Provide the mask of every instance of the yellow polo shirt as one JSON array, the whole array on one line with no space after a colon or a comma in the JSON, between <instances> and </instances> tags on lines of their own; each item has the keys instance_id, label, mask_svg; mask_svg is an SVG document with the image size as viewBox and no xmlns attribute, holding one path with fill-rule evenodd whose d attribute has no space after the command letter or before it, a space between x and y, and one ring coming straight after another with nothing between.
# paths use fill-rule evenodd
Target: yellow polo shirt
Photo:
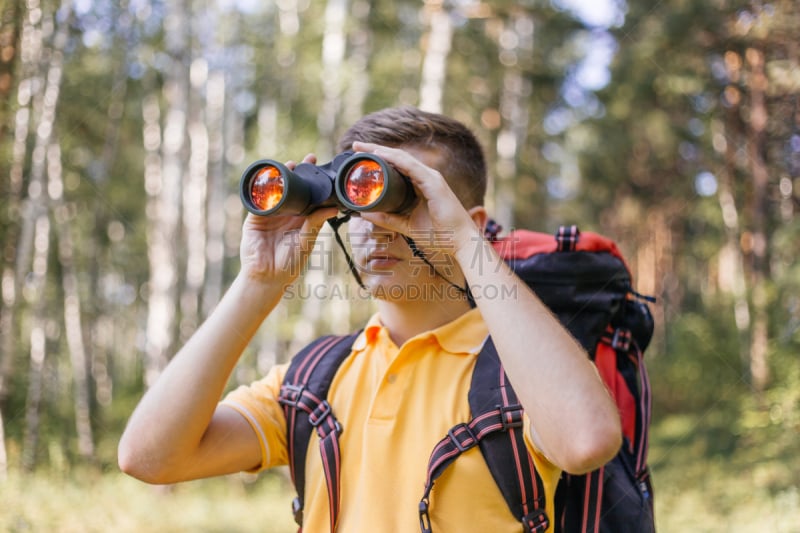
<instances>
[{"instance_id":1,"label":"yellow polo shirt","mask_svg":"<svg viewBox=\"0 0 800 533\"><path fill-rule=\"evenodd\" d=\"M370 320L332 382L328 399L343 428L341 436L341 511L338 531L343 533L382 532L412 533L420 531L418 504L423 493L430 452L455 424L471 420L468 395L475 359L489 333L478 310L474 309L442 327L415 337L397 348L377 315ZM455 460L436 481L431 494L430 516L433 532L520 532L521 524L511 514L477 446ZM277 400L286 365L275 366L262 380L233 391L222 401L246 417L258 436L262 450L262 462L258 470L288 463L284 414ZM328 496L322 469L317 434L312 432L306 463L304 531L310 533L329 532ZM553 520L553 495L560 471L527 442L545 487L548 516ZM526 417L526 435L530 428Z\"/></svg>"}]
</instances>

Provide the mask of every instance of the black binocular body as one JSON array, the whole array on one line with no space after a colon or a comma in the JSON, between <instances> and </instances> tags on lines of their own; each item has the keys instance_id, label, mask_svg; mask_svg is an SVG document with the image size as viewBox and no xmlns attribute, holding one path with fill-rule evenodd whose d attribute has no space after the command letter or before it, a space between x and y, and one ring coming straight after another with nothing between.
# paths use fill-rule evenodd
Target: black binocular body
<instances>
[{"instance_id":1,"label":"black binocular body","mask_svg":"<svg viewBox=\"0 0 800 533\"><path fill-rule=\"evenodd\" d=\"M341 211L352 214L367 211L402 213L409 211L416 203L417 197L410 180L388 164L385 160L372 154L344 151L324 165L301 163L291 170L283 164L269 159L259 160L249 166L242 175L240 182L240 197L247 210L258 216L283 215L306 215L319 208L336 206Z\"/></svg>"}]
</instances>

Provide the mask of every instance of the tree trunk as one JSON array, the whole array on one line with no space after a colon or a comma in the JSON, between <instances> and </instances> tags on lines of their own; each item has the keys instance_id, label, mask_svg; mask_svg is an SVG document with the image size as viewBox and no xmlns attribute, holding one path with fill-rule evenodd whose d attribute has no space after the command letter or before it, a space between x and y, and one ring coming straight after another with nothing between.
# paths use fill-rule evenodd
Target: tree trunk
<instances>
[{"instance_id":1,"label":"tree trunk","mask_svg":"<svg viewBox=\"0 0 800 533\"><path fill-rule=\"evenodd\" d=\"M48 150L48 168L49 184L48 189L54 213L58 243L58 256L61 269L64 298L64 324L73 377L73 396L76 430L78 438L78 451L81 457L88 459L94 459L94 440L91 424L90 401L91 396L87 358L83 334L81 303L77 277L73 265L74 248L70 223L71 216L69 208L64 204L63 191L64 187L61 170L61 155L60 146L54 142Z\"/></svg>"},{"instance_id":2,"label":"tree trunk","mask_svg":"<svg viewBox=\"0 0 800 533\"><path fill-rule=\"evenodd\" d=\"M158 120L160 116L158 97L152 94L143 103L143 113L145 117L145 144L156 143L156 150L148 149L145 166L145 181L148 194L147 209L147 234L150 275L148 286L148 309L146 329L145 382L148 387L153 383L167 362L168 353L173 341L173 326L175 317L176 261L174 246L176 234L178 201L176 195L178 177L174 168L168 173L159 149L161 148L161 135L154 132L153 127L160 131ZM169 177L173 183L167 183Z\"/></svg>"},{"instance_id":3,"label":"tree trunk","mask_svg":"<svg viewBox=\"0 0 800 533\"><path fill-rule=\"evenodd\" d=\"M16 266L20 226L23 173L30 119L32 77L37 71L38 53L41 49L41 34L33 32L33 24L29 13L23 13L19 2L9 2L1 14L3 18L0 36L0 49L14 51L0 63L0 98L4 107L1 117L5 118L6 106L12 100L8 96L12 91L14 76L14 67L18 56L17 49L21 41L27 43L28 48L22 55L20 71L23 79L17 89L17 107L14 124L14 139L12 143L9 179L5 201L4 221L8 224L4 236L5 241L2 250L2 273L0 283L0 294L2 301L0 308L0 481L4 478L7 471L7 461L2 414L3 407L10 392L10 381L14 370L17 348L15 341L19 335L16 325L16 316L22 273ZM18 41L19 34L25 35ZM4 127L8 121L2 120Z\"/></svg>"},{"instance_id":4,"label":"tree trunk","mask_svg":"<svg viewBox=\"0 0 800 533\"><path fill-rule=\"evenodd\" d=\"M733 296L734 318L739 338L740 358L743 365L749 365L751 317L747 294L748 285L746 281L744 259L741 248L741 223L734 192L734 175L736 171L736 155L737 149L735 140L738 136L737 126L739 111L738 106L733 106L726 113L725 123L718 124L714 129L714 138L719 139L716 143L715 149L723 156L724 162L717 174L719 179L719 189L718 196L726 237L720 260L720 287Z\"/></svg>"},{"instance_id":5,"label":"tree trunk","mask_svg":"<svg viewBox=\"0 0 800 533\"><path fill-rule=\"evenodd\" d=\"M188 135L189 141L189 166L186 179L182 180L183 222L183 232L186 245L186 263L185 280L180 300L181 317L180 326L180 342L185 342L195 331L199 325L200 297L206 273L206 255L208 219L206 213L208 192L209 148L209 136L201 94L207 93L208 67L204 58L198 58L192 64L192 82L190 90Z\"/></svg>"},{"instance_id":6,"label":"tree trunk","mask_svg":"<svg viewBox=\"0 0 800 533\"><path fill-rule=\"evenodd\" d=\"M5 444L5 439L3 418L2 411L0 408L0 483L4 482L7 478L7 474L8 470L7 455Z\"/></svg>"},{"instance_id":7,"label":"tree trunk","mask_svg":"<svg viewBox=\"0 0 800 533\"><path fill-rule=\"evenodd\" d=\"M502 126L496 139L497 163L496 167L497 177L493 198L492 216L503 228L510 229L515 223L514 209L518 193L513 189L518 180L518 157L527 141L529 121L529 107L527 102L532 92L531 81L522 75L517 63L504 69L499 113L502 118ZM499 53L519 55L532 55L533 47L532 33L528 36L519 34L517 28L532 26L533 20L519 20L531 18L525 13L520 13L507 22L508 31L517 32L517 38L513 49L501 49Z\"/></svg>"},{"instance_id":8,"label":"tree trunk","mask_svg":"<svg viewBox=\"0 0 800 533\"><path fill-rule=\"evenodd\" d=\"M7 113L9 113L12 100L11 95L14 87L16 66L18 55L19 37L21 32L23 11L22 2L11 0L3 3L0 9L0 49L2 53L0 57L0 144L5 145L8 124ZM0 168L5 172L5 163Z\"/></svg>"},{"instance_id":9,"label":"tree trunk","mask_svg":"<svg viewBox=\"0 0 800 533\"><path fill-rule=\"evenodd\" d=\"M324 18L324 24L325 28L322 45L322 82L323 100L317 119L319 138L317 153L332 155L335 142L334 135L335 130L342 106L343 67L347 44L345 31L348 14L348 0L327 0Z\"/></svg>"},{"instance_id":10,"label":"tree trunk","mask_svg":"<svg viewBox=\"0 0 800 533\"><path fill-rule=\"evenodd\" d=\"M53 136L56 110L59 99L63 70L63 51L67 41L70 16L70 4L66 3L59 13L60 23L53 38L53 44L48 58L41 57L49 62L42 99L34 99L34 106L41 106L32 157L27 213L23 224L34 226L33 246L34 250L33 267L34 309L30 337L31 341L28 397L26 405L26 434L23 449L23 467L29 470L35 468L39 429L39 412L42 394L44 360L46 353L45 327L47 304L47 295L45 289L48 267L50 240L50 223L45 202L45 188L46 154ZM27 272L27 265L19 265L23 269ZM36 220L30 225L29 220Z\"/></svg>"},{"instance_id":11,"label":"tree trunk","mask_svg":"<svg viewBox=\"0 0 800 533\"><path fill-rule=\"evenodd\" d=\"M747 48L745 58L750 70L751 78L749 85L750 103L750 114L748 124L748 156L752 178L752 201L751 205L752 227L752 294L753 322L750 343L750 373L753 387L757 393L763 391L769 381L768 352L768 323L766 286L768 265L767 254L769 243L766 229L767 221L767 200L768 172L765 159L766 149L766 129L768 117L766 103L767 81L764 52L758 47Z\"/></svg>"},{"instance_id":12,"label":"tree trunk","mask_svg":"<svg viewBox=\"0 0 800 533\"><path fill-rule=\"evenodd\" d=\"M28 387L25 411L25 430L22 454L22 467L27 471L31 471L36 467L39 436L40 408L42 396L44 375L44 367L46 352L46 339L45 330L47 305L45 291L45 285L48 269L48 262L50 239L50 223L47 213L43 212L36 220L34 234L35 247L33 274L29 287L35 296L30 332L30 357L29 362Z\"/></svg>"},{"instance_id":13,"label":"tree trunk","mask_svg":"<svg viewBox=\"0 0 800 533\"><path fill-rule=\"evenodd\" d=\"M205 257L207 267L203 286L202 303L202 313L206 317L221 298L222 292L225 252L224 238L227 219L225 212L226 184L226 168L224 156L226 144L225 140L226 86L225 74L221 71L212 71L209 75L206 97L206 121L208 133L208 163L209 167L208 192L207 235Z\"/></svg>"},{"instance_id":14,"label":"tree trunk","mask_svg":"<svg viewBox=\"0 0 800 533\"><path fill-rule=\"evenodd\" d=\"M158 159L161 168L156 172L151 168L148 172L146 187L148 194L148 223L147 234L150 271L145 362L145 383L149 388L166 364L173 348L175 336L176 304L178 285L178 253L176 249L181 205L181 186L185 175L184 166L186 142L186 127L189 86L187 62L188 50L186 20L186 2L174 2L167 5L168 12L165 20L166 34L166 50L172 62L167 74L163 94L166 105L166 113L163 134L156 135L152 130L144 133L160 152ZM146 121L156 125L160 114L157 97L152 96L143 112L147 114ZM148 166L155 162L154 156L157 152L151 148L148 154Z\"/></svg>"},{"instance_id":15,"label":"tree trunk","mask_svg":"<svg viewBox=\"0 0 800 533\"><path fill-rule=\"evenodd\" d=\"M33 232L35 216L22 201L23 189L23 178L34 100L39 101L42 84L40 66L43 46L41 27L41 18L33 14L29 8L22 17L20 64L20 82L17 88L17 107L14 124L14 139L12 144L8 191L5 205L8 224L3 251L2 293L3 305L0 309L0 385L0 406L9 393L9 381L14 371L17 347L15 341L19 335L16 324L16 317L22 280L28 271L32 249ZM41 181L31 185L33 191L41 190Z\"/></svg>"},{"instance_id":16,"label":"tree trunk","mask_svg":"<svg viewBox=\"0 0 800 533\"><path fill-rule=\"evenodd\" d=\"M350 49L347 55L349 67L348 72L348 83L346 88L342 112L342 123L348 127L364 115L364 104L369 90L370 82L368 65L371 52L371 44L372 34L369 22L370 4L366 2L357 2L350 14L352 28Z\"/></svg>"},{"instance_id":17,"label":"tree trunk","mask_svg":"<svg viewBox=\"0 0 800 533\"><path fill-rule=\"evenodd\" d=\"M424 110L432 112L442 112L442 97L446 80L447 60L452 45L452 20L449 12L438 3L432 4L425 7L429 27L424 48L424 58L422 68L422 76L420 90L419 107Z\"/></svg>"}]
</instances>

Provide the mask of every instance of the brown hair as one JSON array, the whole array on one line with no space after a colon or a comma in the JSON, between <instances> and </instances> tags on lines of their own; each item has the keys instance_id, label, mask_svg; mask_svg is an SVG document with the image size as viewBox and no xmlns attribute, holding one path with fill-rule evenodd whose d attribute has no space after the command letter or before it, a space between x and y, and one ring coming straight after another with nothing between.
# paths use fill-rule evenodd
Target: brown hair
<instances>
[{"instance_id":1,"label":"brown hair","mask_svg":"<svg viewBox=\"0 0 800 533\"><path fill-rule=\"evenodd\" d=\"M487 183L486 166L482 147L472 132L460 122L443 115L423 111L413 107L388 108L364 116L346 131L340 139L338 146L340 151L351 149L353 142L358 141L380 144L396 147L411 147L437 150L441 160L438 170L444 177L464 206L468 208L483 204Z\"/></svg>"}]
</instances>

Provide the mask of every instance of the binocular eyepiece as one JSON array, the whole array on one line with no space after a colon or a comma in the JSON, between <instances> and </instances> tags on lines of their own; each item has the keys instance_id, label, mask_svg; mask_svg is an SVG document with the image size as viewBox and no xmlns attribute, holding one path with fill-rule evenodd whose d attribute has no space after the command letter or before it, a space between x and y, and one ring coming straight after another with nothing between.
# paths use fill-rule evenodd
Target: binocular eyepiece
<instances>
[{"instance_id":1,"label":"binocular eyepiece","mask_svg":"<svg viewBox=\"0 0 800 533\"><path fill-rule=\"evenodd\" d=\"M339 154L326 164L320 166L309 163L300 163L292 171L283 164L269 159L259 160L249 166L242 175L240 182L240 197L247 210L258 216L283 215L306 215L318 208L336 206L342 211L349 213L372 211L403 213L411 209L416 202L416 195L409 179L400 173L381 158L371 154L348 151Z\"/></svg>"}]
</instances>

